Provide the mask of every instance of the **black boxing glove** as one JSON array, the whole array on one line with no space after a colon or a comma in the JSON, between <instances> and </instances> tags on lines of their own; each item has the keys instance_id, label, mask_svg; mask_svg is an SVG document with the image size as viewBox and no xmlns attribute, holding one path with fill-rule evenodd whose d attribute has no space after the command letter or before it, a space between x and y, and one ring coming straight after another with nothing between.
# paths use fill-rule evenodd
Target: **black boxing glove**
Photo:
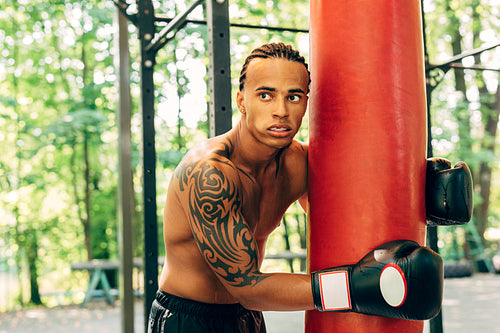
<instances>
[{"instance_id":1,"label":"black boxing glove","mask_svg":"<svg viewBox=\"0 0 500 333\"><path fill-rule=\"evenodd\" d=\"M410 240L397 240L383 244L369 253L356 264L343 266L314 272L311 276L314 301L316 309L320 311L352 311L365 314L394 318L414 320L426 320L432 318L438 314L441 307L443 287L443 263L441 258L437 253Z\"/></svg>"},{"instance_id":2,"label":"black boxing glove","mask_svg":"<svg viewBox=\"0 0 500 333\"><path fill-rule=\"evenodd\" d=\"M466 163L458 162L452 169L450 161L442 158L431 158L427 160L426 183L425 197L426 209L426 219L428 225L458 225L468 223L472 217L473 201L472 176Z\"/></svg>"}]
</instances>

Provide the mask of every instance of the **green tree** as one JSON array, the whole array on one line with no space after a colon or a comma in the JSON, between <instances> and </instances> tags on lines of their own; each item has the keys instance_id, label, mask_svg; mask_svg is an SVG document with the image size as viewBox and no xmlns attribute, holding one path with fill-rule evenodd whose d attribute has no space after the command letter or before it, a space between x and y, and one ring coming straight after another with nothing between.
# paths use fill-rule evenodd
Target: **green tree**
<instances>
[{"instance_id":1,"label":"green tree","mask_svg":"<svg viewBox=\"0 0 500 333\"><path fill-rule=\"evenodd\" d=\"M86 222L93 215L98 229L111 231L98 233L99 239L109 235L111 249L116 250L112 229L116 223L114 211L100 209L92 205L92 195L105 193L109 196L115 196L116 135L113 131L115 98L113 56L111 47L113 34L112 21L114 10L112 3L96 1L46 1L30 0L16 1L6 0L0 9L0 86L2 93L0 100L0 135L3 142L0 155L1 177L0 211L7 216L0 224L13 239L5 241L15 254L21 289L18 304L24 304L26 281L30 287L30 302L37 304L42 303L38 282L40 276L49 274L57 276L62 285L70 286L63 274L53 272L82 256L84 237L75 215L81 213ZM53 125L58 123L62 125L72 118L78 118L72 125L72 131L64 126L55 131ZM102 241L94 239L94 247L102 247ZM72 200L70 193L74 193L77 188L77 196Z\"/></svg>"},{"instance_id":2,"label":"green tree","mask_svg":"<svg viewBox=\"0 0 500 333\"><path fill-rule=\"evenodd\" d=\"M436 154L466 161L472 168L475 192L475 201L473 220L480 235L484 239L485 230L493 223L498 225L498 219L493 218L499 199L491 197L492 183L496 159L495 153L500 107L500 90L498 84L498 74L489 71L455 68L442 78L442 81L432 96L433 144ZM440 63L454 56L498 40L493 36L498 36L500 28L495 19L499 11L498 7L494 2L486 0L474 0L462 1L448 0L446 1L429 1L426 15L427 31L427 38L431 63ZM487 51L472 57L463 58L458 67L476 67L494 68L498 57L494 51Z\"/></svg>"},{"instance_id":3,"label":"green tree","mask_svg":"<svg viewBox=\"0 0 500 333\"><path fill-rule=\"evenodd\" d=\"M40 303L44 300L42 287L49 279L60 288L69 289L82 282L74 278L68 264L84 259L116 257L117 134L115 120L116 89L113 57L116 53L113 20L116 9L112 1L84 0L4 0L0 9L0 203L2 241L0 247L8 247L8 253L14 253L21 286L17 303ZM474 219L482 235L489 225L498 225L499 192L495 187L498 170L495 154L499 113L498 75L492 72L455 69L445 75L432 96L433 144L436 155L467 161L473 170L476 192ZM188 149L207 136L207 25L187 23L158 54L155 71L158 213L161 228L163 202L172 170ZM439 63L452 56L482 45L491 37L499 34L499 10L493 0L439 1L427 0L426 5L427 38L431 63ZM302 0L234 0L229 3L231 23L304 29L308 27L309 2ZM136 194L134 224L134 255L142 256L141 195L141 117L139 109L140 93L140 53L136 27L129 23L131 60L133 179ZM232 27L230 32L233 102L237 91L239 71L245 56L255 47L270 41L281 41L294 44L308 58L308 34L275 29ZM189 0L153 1L158 16L172 18L187 7ZM499 55L491 50L475 58L465 59L463 64L480 64L494 68ZM203 21L204 14L201 6L188 18ZM307 120L298 137L307 142ZM233 113L236 118L238 113L233 103Z\"/></svg>"}]
</instances>

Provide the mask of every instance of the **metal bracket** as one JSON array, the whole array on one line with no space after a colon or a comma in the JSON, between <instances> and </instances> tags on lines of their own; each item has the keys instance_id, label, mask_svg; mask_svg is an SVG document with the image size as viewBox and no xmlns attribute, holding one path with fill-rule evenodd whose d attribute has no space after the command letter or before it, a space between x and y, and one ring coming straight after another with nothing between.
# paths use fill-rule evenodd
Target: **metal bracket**
<instances>
[{"instance_id":1,"label":"metal bracket","mask_svg":"<svg viewBox=\"0 0 500 333\"><path fill-rule=\"evenodd\" d=\"M205 1L203 0L196 0L192 5L183 12L170 21L167 26L162 29L154 38L149 45L146 46L146 51L155 53L159 50L175 37L177 30L183 27L187 23L186 19L189 14L199 5Z\"/></svg>"},{"instance_id":2,"label":"metal bracket","mask_svg":"<svg viewBox=\"0 0 500 333\"><path fill-rule=\"evenodd\" d=\"M121 13L130 21L136 26L138 25L138 23L137 14L131 14L127 12L127 11L131 4L124 2L126 1L120 0L113 0L114 3Z\"/></svg>"},{"instance_id":3,"label":"metal bracket","mask_svg":"<svg viewBox=\"0 0 500 333\"><path fill-rule=\"evenodd\" d=\"M432 91L441 82L445 75L451 68L460 69L482 70L499 71L500 73L500 69L487 68L483 66L477 65L466 66L462 65L460 61L467 57L477 55L483 52L500 46L500 41L492 44L461 53L461 54L452 57L447 61L441 64L435 65L430 64L426 67L426 71L428 75L430 87ZM437 71L441 71L442 75L430 74L432 73Z\"/></svg>"}]
</instances>

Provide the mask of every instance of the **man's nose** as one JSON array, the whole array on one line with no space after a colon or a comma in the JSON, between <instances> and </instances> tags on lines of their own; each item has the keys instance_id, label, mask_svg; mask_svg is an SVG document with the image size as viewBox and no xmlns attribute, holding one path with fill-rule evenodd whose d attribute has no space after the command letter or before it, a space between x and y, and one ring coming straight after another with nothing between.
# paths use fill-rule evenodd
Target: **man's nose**
<instances>
[{"instance_id":1,"label":"man's nose","mask_svg":"<svg viewBox=\"0 0 500 333\"><path fill-rule=\"evenodd\" d=\"M278 102L275 109L274 108L273 116L280 118L283 118L288 117L288 112L286 102L287 101L283 99Z\"/></svg>"}]
</instances>

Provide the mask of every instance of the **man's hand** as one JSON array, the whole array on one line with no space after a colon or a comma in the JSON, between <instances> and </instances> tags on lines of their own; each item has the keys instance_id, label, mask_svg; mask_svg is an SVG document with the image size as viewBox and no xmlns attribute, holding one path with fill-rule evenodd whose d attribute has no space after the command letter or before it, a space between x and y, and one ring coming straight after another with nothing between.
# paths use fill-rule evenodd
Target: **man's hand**
<instances>
[{"instance_id":1,"label":"man's hand","mask_svg":"<svg viewBox=\"0 0 500 333\"><path fill-rule=\"evenodd\" d=\"M372 315L413 320L424 320L432 318L439 312L442 300L443 282L443 263L441 258L437 253L410 240L396 240L382 245L370 252L356 264L326 269L313 273L311 278L315 307L320 311L352 311Z\"/></svg>"},{"instance_id":2,"label":"man's hand","mask_svg":"<svg viewBox=\"0 0 500 333\"><path fill-rule=\"evenodd\" d=\"M468 223L472 217L473 201L472 176L466 163L458 162L452 169L450 161L442 158L429 158L427 162L425 199L426 201L426 217L428 225L456 225Z\"/></svg>"}]
</instances>

